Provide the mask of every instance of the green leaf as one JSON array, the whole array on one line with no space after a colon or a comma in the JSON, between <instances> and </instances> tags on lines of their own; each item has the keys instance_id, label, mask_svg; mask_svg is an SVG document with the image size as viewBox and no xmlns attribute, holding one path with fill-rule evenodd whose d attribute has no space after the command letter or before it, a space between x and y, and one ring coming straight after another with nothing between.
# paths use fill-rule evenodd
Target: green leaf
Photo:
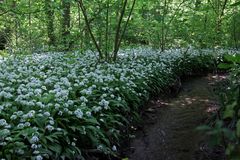
<instances>
[{"instance_id":1,"label":"green leaf","mask_svg":"<svg viewBox=\"0 0 240 160\"><path fill-rule=\"evenodd\" d=\"M88 119L86 118L84 119L86 123L96 125L100 125L98 121L94 118Z\"/></svg>"},{"instance_id":2,"label":"green leaf","mask_svg":"<svg viewBox=\"0 0 240 160\"><path fill-rule=\"evenodd\" d=\"M221 69L229 69L235 66L232 64L231 64L222 63L218 65L218 68Z\"/></svg>"},{"instance_id":3,"label":"green leaf","mask_svg":"<svg viewBox=\"0 0 240 160\"><path fill-rule=\"evenodd\" d=\"M48 94L47 96L43 97L40 99L42 102L47 104L48 103L54 98L54 94Z\"/></svg>"},{"instance_id":4,"label":"green leaf","mask_svg":"<svg viewBox=\"0 0 240 160\"><path fill-rule=\"evenodd\" d=\"M238 120L236 126L236 133L239 138L240 136L240 120Z\"/></svg>"},{"instance_id":5,"label":"green leaf","mask_svg":"<svg viewBox=\"0 0 240 160\"><path fill-rule=\"evenodd\" d=\"M34 121L38 126L39 127L44 128L46 120L46 118L35 118Z\"/></svg>"},{"instance_id":6,"label":"green leaf","mask_svg":"<svg viewBox=\"0 0 240 160\"><path fill-rule=\"evenodd\" d=\"M224 56L225 60L229 61L227 62L240 63L240 55L236 54L234 55L226 55Z\"/></svg>"},{"instance_id":7,"label":"green leaf","mask_svg":"<svg viewBox=\"0 0 240 160\"><path fill-rule=\"evenodd\" d=\"M234 114L235 113L233 109L226 109L224 112L224 116L223 117L224 119L229 118L233 118Z\"/></svg>"},{"instance_id":8,"label":"green leaf","mask_svg":"<svg viewBox=\"0 0 240 160\"><path fill-rule=\"evenodd\" d=\"M227 148L226 149L226 154L229 155L232 153L235 147L233 144L228 144Z\"/></svg>"},{"instance_id":9,"label":"green leaf","mask_svg":"<svg viewBox=\"0 0 240 160\"><path fill-rule=\"evenodd\" d=\"M202 131L207 131L211 129L212 128L206 125L201 125L203 126L199 126L195 129L197 130Z\"/></svg>"},{"instance_id":10,"label":"green leaf","mask_svg":"<svg viewBox=\"0 0 240 160\"><path fill-rule=\"evenodd\" d=\"M48 148L56 153L60 154L62 150L62 149L61 145L60 145L56 143L53 145L48 145Z\"/></svg>"},{"instance_id":11,"label":"green leaf","mask_svg":"<svg viewBox=\"0 0 240 160\"><path fill-rule=\"evenodd\" d=\"M240 5L240 1L235 3L234 3L229 6L233 6L232 7Z\"/></svg>"},{"instance_id":12,"label":"green leaf","mask_svg":"<svg viewBox=\"0 0 240 160\"><path fill-rule=\"evenodd\" d=\"M55 142L55 138L54 140L51 136L46 136L46 140L47 138L50 142L54 143Z\"/></svg>"}]
</instances>

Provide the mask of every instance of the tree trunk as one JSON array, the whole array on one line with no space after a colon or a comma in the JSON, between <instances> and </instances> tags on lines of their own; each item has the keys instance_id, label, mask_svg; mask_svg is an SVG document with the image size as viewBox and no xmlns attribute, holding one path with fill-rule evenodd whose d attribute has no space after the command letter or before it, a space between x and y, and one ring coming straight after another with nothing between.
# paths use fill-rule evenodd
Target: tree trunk
<instances>
[{"instance_id":1,"label":"tree trunk","mask_svg":"<svg viewBox=\"0 0 240 160\"><path fill-rule=\"evenodd\" d=\"M62 0L62 6L63 10L62 19L62 44L64 48L62 49L65 51L69 51L71 47L70 36L70 19L71 21L70 9L71 5L69 0Z\"/></svg>"},{"instance_id":2,"label":"tree trunk","mask_svg":"<svg viewBox=\"0 0 240 160\"><path fill-rule=\"evenodd\" d=\"M29 30L29 34L28 32L29 36L29 40L30 50L32 52L33 51L32 36L31 25L32 27L32 17L31 12L29 12L28 16ZM29 7L28 5L29 8L29 11L31 11L31 0L29 0L28 3Z\"/></svg>"},{"instance_id":3,"label":"tree trunk","mask_svg":"<svg viewBox=\"0 0 240 160\"><path fill-rule=\"evenodd\" d=\"M54 28L54 9L53 9L51 4L52 2L48 0L45 0L45 11L47 22L47 32L49 41L48 42L49 46L55 46L56 38L55 39Z\"/></svg>"},{"instance_id":4,"label":"tree trunk","mask_svg":"<svg viewBox=\"0 0 240 160\"><path fill-rule=\"evenodd\" d=\"M95 36L93 34L92 30L90 26L90 23L88 18L87 13L82 0L78 0L79 5L82 11L83 15L86 25L88 31L95 46L99 54L99 58L100 60L104 58L103 57L101 49L99 45L96 40Z\"/></svg>"},{"instance_id":5,"label":"tree trunk","mask_svg":"<svg viewBox=\"0 0 240 160\"><path fill-rule=\"evenodd\" d=\"M110 4L109 0L107 2L107 4L106 9L107 7L106 12L106 24L105 39L105 58L108 62L109 58L109 54L108 51L109 51L108 47L110 46L108 46L109 40L109 2Z\"/></svg>"},{"instance_id":6,"label":"tree trunk","mask_svg":"<svg viewBox=\"0 0 240 160\"><path fill-rule=\"evenodd\" d=\"M167 0L164 0L164 5L162 19L161 20L162 26L161 33L162 31L161 36L161 51L163 52L165 49L165 44L166 46L165 41L165 25L166 27L165 21L165 17L167 13Z\"/></svg>"},{"instance_id":7,"label":"tree trunk","mask_svg":"<svg viewBox=\"0 0 240 160\"><path fill-rule=\"evenodd\" d=\"M215 9L217 13L216 26L216 45L220 45L221 40L220 37L221 39L222 25L222 21L224 16L224 12L227 6L228 0L224 0L223 3L221 0L217 0L216 5L217 7Z\"/></svg>"},{"instance_id":8,"label":"tree trunk","mask_svg":"<svg viewBox=\"0 0 240 160\"><path fill-rule=\"evenodd\" d=\"M114 44L113 55L113 60L115 61L117 58L118 47L120 35L120 31L122 22L124 15L127 5L127 0L124 0L123 6L121 11L120 16L118 20L118 24L116 29L115 38Z\"/></svg>"},{"instance_id":9,"label":"tree trunk","mask_svg":"<svg viewBox=\"0 0 240 160\"><path fill-rule=\"evenodd\" d=\"M118 48L119 50L123 37L124 36L127 29L128 24L133 11L136 1L137 0L133 0L132 6L130 10L129 14L127 18L127 20L123 28L122 34L121 34L118 45Z\"/></svg>"},{"instance_id":10,"label":"tree trunk","mask_svg":"<svg viewBox=\"0 0 240 160\"><path fill-rule=\"evenodd\" d=\"M123 8L122 8L120 16L118 21L118 25L116 31L115 40L113 54L113 61L116 61L118 52L124 35L126 31L128 24L129 21L133 11L136 1L137 0L133 0L132 6L130 10L129 14L127 18L127 20L123 28L122 34L120 33L121 31L121 25L124 15L125 11L127 7L127 0L125 0L123 4Z\"/></svg>"},{"instance_id":11,"label":"tree trunk","mask_svg":"<svg viewBox=\"0 0 240 160\"><path fill-rule=\"evenodd\" d=\"M81 23L81 9L79 3L77 3L78 9L78 20L79 34L79 39L80 37L79 41L80 39L79 46L80 44L80 49L84 48L83 47L83 31L81 29L82 24Z\"/></svg>"}]
</instances>

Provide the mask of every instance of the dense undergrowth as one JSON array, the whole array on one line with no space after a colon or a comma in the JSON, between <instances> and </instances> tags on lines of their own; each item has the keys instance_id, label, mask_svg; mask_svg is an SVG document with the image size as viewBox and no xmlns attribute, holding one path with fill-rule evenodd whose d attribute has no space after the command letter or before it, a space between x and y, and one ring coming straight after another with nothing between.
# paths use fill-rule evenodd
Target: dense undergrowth
<instances>
[{"instance_id":1,"label":"dense undergrowth","mask_svg":"<svg viewBox=\"0 0 240 160\"><path fill-rule=\"evenodd\" d=\"M94 153L103 153L107 155L116 155L121 140L127 135L126 131L128 126L133 122L138 120L141 105L148 100L150 96L155 95L164 90L179 76L193 72L199 72L203 70L209 70L215 67L218 60L226 51L199 50L191 49L187 50L181 49L168 50L163 53L149 48L138 48L134 49L121 51L120 58L117 63L98 63L95 54L91 52L87 52L83 54L74 53L70 54L53 53L37 54L21 57L9 58L0 62L0 158L11 159L83 159Z\"/></svg>"},{"instance_id":2,"label":"dense undergrowth","mask_svg":"<svg viewBox=\"0 0 240 160\"><path fill-rule=\"evenodd\" d=\"M212 126L209 126L205 128L208 134L211 138L211 145L221 145L224 149L228 160L239 160L240 154L240 55L238 54L233 55L224 55L222 62L224 63L219 64L219 68L229 72L229 76L224 82L220 84L218 91L219 98L221 103L219 110L215 116L214 122Z\"/></svg>"}]
</instances>

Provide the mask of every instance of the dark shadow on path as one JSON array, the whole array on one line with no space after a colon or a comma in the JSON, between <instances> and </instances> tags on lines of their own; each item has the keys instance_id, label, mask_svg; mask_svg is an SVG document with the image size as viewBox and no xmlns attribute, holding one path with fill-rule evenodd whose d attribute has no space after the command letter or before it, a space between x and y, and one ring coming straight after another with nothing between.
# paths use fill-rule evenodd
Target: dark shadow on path
<instances>
[{"instance_id":1,"label":"dark shadow on path","mask_svg":"<svg viewBox=\"0 0 240 160\"><path fill-rule=\"evenodd\" d=\"M167 99L163 100L161 99L150 101L144 115L144 121L143 128L137 132L136 138L131 142L130 147L133 151L128 156L130 160L187 160L214 159L214 157L209 157L196 153L201 147L201 142L203 142L205 137L200 132L196 131L196 127L204 123L208 117L208 113L216 111L218 105L211 85L225 77L208 75L209 76L191 79L188 81L183 83L183 88L177 98Z\"/></svg>"}]
</instances>

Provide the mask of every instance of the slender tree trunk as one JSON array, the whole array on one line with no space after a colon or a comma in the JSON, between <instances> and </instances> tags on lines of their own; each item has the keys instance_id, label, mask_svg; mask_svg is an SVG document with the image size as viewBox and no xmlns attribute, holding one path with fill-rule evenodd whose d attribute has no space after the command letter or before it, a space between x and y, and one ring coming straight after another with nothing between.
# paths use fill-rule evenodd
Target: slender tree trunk
<instances>
[{"instance_id":1,"label":"slender tree trunk","mask_svg":"<svg viewBox=\"0 0 240 160\"><path fill-rule=\"evenodd\" d=\"M14 21L15 19L14 27L15 31L14 29L15 37L15 48L18 48L18 36L19 24L17 15L14 13L13 12ZM12 6L15 10L17 5L17 4L15 0L14 0L12 4Z\"/></svg>"},{"instance_id":2,"label":"slender tree trunk","mask_svg":"<svg viewBox=\"0 0 240 160\"><path fill-rule=\"evenodd\" d=\"M120 31L122 22L124 15L127 5L127 0L124 0L123 6L121 11L120 16L118 20L118 24L116 29L115 38L114 44L113 55L113 60L115 61L117 57L118 49L119 39L120 35Z\"/></svg>"},{"instance_id":3,"label":"slender tree trunk","mask_svg":"<svg viewBox=\"0 0 240 160\"><path fill-rule=\"evenodd\" d=\"M205 32L207 28L208 17L207 14L208 14L208 10L204 18L204 25L203 28Z\"/></svg>"},{"instance_id":4,"label":"slender tree trunk","mask_svg":"<svg viewBox=\"0 0 240 160\"><path fill-rule=\"evenodd\" d=\"M112 60L115 61L117 57L117 53L118 53L121 42L125 33L134 8L136 1L137 0L133 0L133 3L125 24L123 27L123 29L121 33L121 28L122 22L127 6L127 0L124 0L123 2L123 6L121 10L120 15L118 19L115 35L114 46L112 54ZM99 53L99 59L103 59L104 57L104 56L101 50L101 45L98 43L97 42L95 37L90 26L90 22L88 18L86 10L83 3L83 0L78 0L79 5L82 11L83 15L86 25L88 31L94 44L96 48ZM105 41L106 39L105 46L105 52L107 52L108 48L108 40L109 40L108 36L109 28L108 29L109 23L109 11L107 11L106 22L106 30ZM105 53L106 61L108 59L108 55L106 55L108 53ZM109 5L108 3L107 9L109 10ZM100 36L101 38L102 40L102 36Z\"/></svg>"},{"instance_id":5,"label":"slender tree trunk","mask_svg":"<svg viewBox=\"0 0 240 160\"><path fill-rule=\"evenodd\" d=\"M98 41L99 49L100 47L103 51L102 47L103 49L104 44L103 46L103 38L106 38L102 36L105 36L103 35L104 31L102 27L101 28L101 24L100 27L98 29Z\"/></svg>"},{"instance_id":6,"label":"slender tree trunk","mask_svg":"<svg viewBox=\"0 0 240 160\"><path fill-rule=\"evenodd\" d=\"M86 11L86 10L85 8L82 0L78 0L79 5L82 11L84 19L86 24L87 30L88 30L92 40L99 54L99 59L103 59L103 57L100 46L99 45L96 40L95 36L93 35L92 30L90 26L90 25Z\"/></svg>"},{"instance_id":7,"label":"slender tree trunk","mask_svg":"<svg viewBox=\"0 0 240 160\"><path fill-rule=\"evenodd\" d=\"M217 13L216 26L216 40L215 40L217 45L219 45L219 44L221 40L219 39L221 36L222 26L222 22L224 14L224 12L226 8L228 1L229 0L225 0L222 2L221 0L217 0L215 6L216 6L215 11Z\"/></svg>"},{"instance_id":8,"label":"slender tree trunk","mask_svg":"<svg viewBox=\"0 0 240 160\"><path fill-rule=\"evenodd\" d=\"M15 45L17 49L18 47L18 37L19 39L18 35L19 37L18 31L19 27L18 20L19 19L15 18Z\"/></svg>"},{"instance_id":9,"label":"slender tree trunk","mask_svg":"<svg viewBox=\"0 0 240 160\"><path fill-rule=\"evenodd\" d=\"M234 45L237 50L238 48L237 38L236 29L236 18L237 20L236 16L233 16L233 33ZM234 11L235 13L237 12L235 11Z\"/></svg>"},{"instance_id":10,"label":"slender tree trunk","mask_svg":"<svg viewBox=\"0 0 240 160\"><path fill-rule=\"evenodd\" d=\"M123 29L122 34L121 33L120 28L121 30L121 26L125 11L127 7L127 0L125 0L123 4L123 8L122 8L120 16L118 21L118 25L116 31L114 46L113 55L113 61L116 61L117 57L117 54L119 50L121 42L126 31L128 24L129 21L133 11L136 1L137 0L134 0L126 22Z\"/></svg>"},{"instance_id":11,"label":"slender tree trunk","mask_svg":"<svg viewBox=\"0 0 240 160\"><path fill-rule=\"evenodd\" d=\"M47 32L49 41L48 42L49 46L55 46L56 38L55 39L54 28L54 11L51 4L52 2L48 0L45 0L45 11L47 22Z\"/></svg>"},{"instance_id":12,"label":"slender tree trunk","mask_svg":"<svg viewBox=\"0 0 240 160\"><path fill-rule=\"evenodd\" d=\"M108 62L109 58L109 54L108 51L109 51L108 47L110 46L108 46L109 40L109 2L110 4L109 0L107 1L106 14L106 24L105 39L105 57Z\"/></svg>"},{"instance_id":13,"label":"slender tree trunk","mask_svg":"<svg viewBox=\"0 0 240 160\"><path fill-rule=\"evenodd\" d=\"M83 31L81 29L81 25L82 27L81 22L81 9L79 3L77 3L78 7L78 20L79 34L80 39L79 39L80 41L79 45L80 43L80 47L82 50L83 46Z\"/></svg>"},{"instance_id":14,"label":"slender tree trunk","mask_svg":"<svg viewBox=\"0 0 240 160\"><path fill-rule=\"evenodd\" d=\"M128 24L132 14L136 1L137 0L133 0L133 3L131 8L126 22L123 29L120 39L118 44L118 48L119 50L123 37L124 36L127 29Z\"/></svg>"},{"instance_id":15,"label":"slender tree trunk","mask_svg":"<svg viewBox=\"0 0 240 160\"><path fill-rule=\"evenodd\" d=\"M28 2L29 12L28 17L28 21L29 25L28 23L29 27L29 39L30 51L32 52L33 51L32 36L32 30L31 32L32 28L31 29L32 25L32 16L30 10L31 12L31 0L29 0Z\"/></svg>"},{"instance_id":16,"label":"slender tree trunk","mask_svg":"<svg viewBox=\"0 0 240 160\"><path fill-rule=\"evenodd\" d=\"M167 13L167 0L164 0L164 2L163 15L161 21L162 25L161 38L161 51L163 52L165 49L165 17Z\"/></svg>"},{"instance_id":17,"label":"slender tree trunk","mask_svg":"<svg viewBox=\"0 0 240 160\"><path fill-rule=\"evenodd\" d=\"M70 11L71 4L69 0L62 0L62 6L63 10L62 19L62 43L64 47L64 51L66 51L70 50L70 43L71 45L70 38L70 22L71 18Z\"/></svg>"}]
</instances>

